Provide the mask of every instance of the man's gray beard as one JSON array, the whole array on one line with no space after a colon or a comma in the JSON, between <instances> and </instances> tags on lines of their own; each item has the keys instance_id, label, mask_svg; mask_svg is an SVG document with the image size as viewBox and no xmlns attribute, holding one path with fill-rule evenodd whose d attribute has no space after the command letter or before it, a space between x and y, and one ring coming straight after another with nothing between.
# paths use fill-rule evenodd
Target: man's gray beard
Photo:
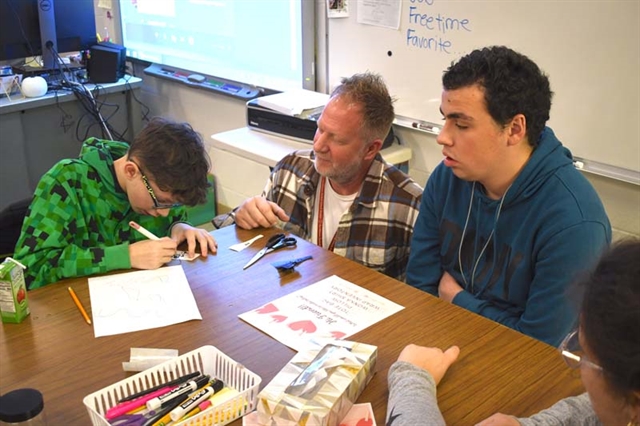
<instances>
[{"instance_id":1,"label":"man's gray beard","mask_svg":"<svg viewBox=\"0 0 640 426\"><path fill-rule=\"evenodd\" d=\"M314 167L317 173L326 178L330 180L339 184L345 184L350 183L353 178L358 174L358 170L353 168L347 168L344 173L331 173L327 174L319 171L316 164L315 157L314 160Z\"/></svg>"}]
</instances>

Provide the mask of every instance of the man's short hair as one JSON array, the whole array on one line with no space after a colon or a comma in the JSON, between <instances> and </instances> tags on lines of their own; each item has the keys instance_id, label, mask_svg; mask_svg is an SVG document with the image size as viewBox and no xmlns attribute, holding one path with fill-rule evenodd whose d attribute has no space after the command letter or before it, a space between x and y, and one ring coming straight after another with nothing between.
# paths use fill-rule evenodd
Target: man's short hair
<instances>
[{"instance_id":1,"label":"man's short hair","mask_svg":"<svg viewBox=\"0 0 640 426\"><path fill-rule=\"evenodd\" d=\"M388 134L395 116L393 104L394 100L390 96L388 90L384 81L380 75L367 72L368 73L356 74L347 78L343 78L340 85L335 88L331 94L331 97L341 96L351 101L361 105L363 118L362 129L364 135L368 142L374 139L381 139L383 142Z\"/></svg>"},{"instance_id":2,"label":"man's short hair","mask_svg":"<svg viewBox=\"0 0 640 426\"><path fill-rule=\"evenodd\" d=\"M523 114L526 118L527 135L530 146L536 147L540 136L549 117L552 94L548 78L533 61L527 57L504 46L494 46L476 50L461 58L447 69L442 79L444 90L454 90L478 84L484 91L484 97L489 113L498 124L505 126L516 114Z\"/></svg>"},{"instance_id":3,"label":"man's short hair","mask_svg":"<svg viewBox=\"0 0 640 426\"><path fill-rule=\"evenodd\" d=\"M171 193L180 202L186 205L193 206L205 202L210 185L207 176L210 166L209 158L200 135L187 123L178 123L162 117L154 117L134 139L129 148L128 157L137 159L142 170L163 191Z\"/></svg>"}]
</instances>

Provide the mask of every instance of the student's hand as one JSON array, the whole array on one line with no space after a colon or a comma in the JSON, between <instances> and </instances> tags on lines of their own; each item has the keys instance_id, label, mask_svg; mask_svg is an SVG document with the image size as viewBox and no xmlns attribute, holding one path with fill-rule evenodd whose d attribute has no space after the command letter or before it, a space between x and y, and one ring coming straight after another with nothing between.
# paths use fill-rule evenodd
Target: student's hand
<instances>
[{"instance_id":1,"label":"student's hand","mask_svg":"<svg viewBox=\"0 0 640 426\"><path fill-rule=\"evenodd\" d=\"M188 249L187 249L189 258L195 256L196 244L198 243L200 247L199 253L206 258L209 252L213 253L217 253L217 243L214 238L210 233L203 229L193 227L185 223L176 223L171 230L171 238L178 244L179 244L186 240Z\"/></svg>"},{"instance_id":2,"label":"student's hand","mask_svg":"<svg viewBox=\"0 0 640 426\"><path fill-rule=\"evenodd\" d=\"M253 229L259 227L269 228L277 224L279 220L286 222L290 219L283 209L273 202L269 201L265 197L256 196L247 199L240 205L235 214L235 222L240 228L247 229Z\"/></svg>"},{"instance_id":3,"label":"student's hand","mask_svg":"<svg viewBox=\"0 0 640 426\"><path fill-rule=\"evenodd\" d=\"M493 415L477 424L476 426L521 426L521 424L514 416L506 415L501 413L497 413Z\"/></svg>"},{"instance_id":4,"label":"student's hand","mask_svg":"<svg viewBox=\"0 0 640 426\"><path fill-rule=\"evenodd\" d=\"M438 385L453 362L458 358L460 351L459 347L453 346L444 351L438 348L418 346L414 344L410 344L403 349L398 358L398 361L403 361L408 362L420 368L427 370L434 379L437 385Z\"/></svg>"},{"instance_id":5,"label":"student's hand","mask_svg":"<svg viewBox=\"0 0 640 426\"><path fill-rule=\"evenodd\" d=\"M459 292L463 291L463 289L457 282L449 273L445 271L439 282L438 293L440 298L450 303Z\"/></svg>"},{"instance_id":6,"label":"student's hand","mask_svg":"<svg viewBox=\"0 0 640 426\"><path fill-rule=\"evenodd\" d=\"M165 237L158 240L144 240L129 245L129 255L132 268L141 269L156 269L172 260L172 256L176 253L177 246L176 242L170 238Z\"/></svg>"}]
</instances>

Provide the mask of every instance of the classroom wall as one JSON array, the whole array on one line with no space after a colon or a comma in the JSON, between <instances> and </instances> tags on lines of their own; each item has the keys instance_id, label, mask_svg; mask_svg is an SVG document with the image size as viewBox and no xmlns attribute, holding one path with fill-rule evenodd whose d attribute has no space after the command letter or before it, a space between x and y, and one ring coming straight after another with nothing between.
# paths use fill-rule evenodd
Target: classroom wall
<instances>
[{"instance_id":1,"label":"classroom wall","mask_svg":"<svg viewBox=\"0 0 640 426\"><path fill-rule=\"evenodd\" d=\"M614 231L614 239L620 239L631 235L640 236L640 186L591 174L585 173L585 175L597 191L605 207ZM398 128L397 133L412 149L413 153L409 173L414 180L423 185L431 172L442 159L441 148L435 141L435 137L418 131L405 128Z\"/></svg>"},{"instance_id":2,"label":"classroom wall","mask_svg":"<svg viewBox=\"0 0 640 426\"><path fill-rule=\"evenodd\" d=\"M138 69L136 75L144 79L141 100L150 107L153 115L164 115L189 122L204 138L207 143L213 134L245 126L246 120L244 102L230 97L215 95L168 81L145 75ZM218 149L208 148L212 162L212 171L216 179L218 211L223 212L238 205L247 197L261 193L269 173L268 167ZM631 235L640 236L640 186L589 174L585 174L602 199L614 229L614 238L618 239ZM413 154L409 167L409 175L420 184L424 185L432 171L442 158L441 149L435 142L435 137L421 132L399 127L396 131L402 140L411 147Z\"/></svg>"},{"instance_id":3,"label":"classroom wall","mask_svg":"<svg viewBox=\"0 0 640 426\"><path fill-rule=\"evenodd\" d=\"M140 99L151 109L151 115L164 115L189 122L202 136L207 143L213 134L246 126L246 108L242 100L206 92L144 74L142 66L135 66L133 70L136 76L143 78L144 83ZM268 167L218 149L208 148L212 163L212 171L216 179L216 194L219 214L239 205L246 197L260 194L269 175ZM640 237L640 186L590 174L585 174L602 199L614 230L614 240L631 235ZM405 128L397 128L397 135L412 149L413 157L409 165L409 175L421 185L425 184L431 172L441 160L441 148L435 143L435 137L425 133ZM110 34L118 34L117 19L106 19L106 13L97 8L96 17L97 28L109 28ZM321 58L326 50L326 37L318 36L317 52ZM327 91L326 72L319 72L318 90ZM318 23L319 35L326 32L326 20L320 19ZM326 70L327 63L322 62L317 65Z\"/></svg>"}]
</instances>

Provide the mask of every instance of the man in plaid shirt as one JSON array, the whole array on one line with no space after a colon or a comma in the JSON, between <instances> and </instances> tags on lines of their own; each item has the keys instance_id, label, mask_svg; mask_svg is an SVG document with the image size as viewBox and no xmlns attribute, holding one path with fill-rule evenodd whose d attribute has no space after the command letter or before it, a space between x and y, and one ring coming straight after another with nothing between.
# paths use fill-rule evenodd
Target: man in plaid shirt
<instances>
[{"instance_id":1,"label":"man in plaid shirt","mask_svg":"<svg viewBox=\"0 0 640 426\"><path fill-rule=\"evenodd\" d=\"M295 152L288 155L276 165L261 196L249 198L236 208L221 225L228 225L234 221L241 228L248 229L278 225L288 231L345 257L400 280L404 279L414 224L417 218L423 189L396 167L384 161L379 153L394 118L393 102L381 77L370 72L346 78L333 92L319 119L312 150Z\"/></svg>"}]
</instances>

